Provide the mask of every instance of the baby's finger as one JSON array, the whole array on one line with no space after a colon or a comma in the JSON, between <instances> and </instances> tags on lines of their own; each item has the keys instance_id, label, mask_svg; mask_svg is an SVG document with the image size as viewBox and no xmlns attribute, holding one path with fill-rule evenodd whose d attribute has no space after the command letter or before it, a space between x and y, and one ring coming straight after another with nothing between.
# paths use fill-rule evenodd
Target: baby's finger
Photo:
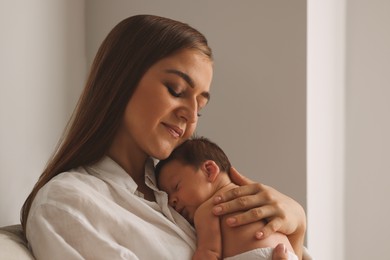
<instances>
[{"instance_id":1,"label":"baby's finger","mask_svg":"<svg viewBox=\"0 0 390 260\"><path fill-rule=\"evenodd\" d=\"M286 246L283 244L278 244L273 251L272 260L288 260L288 254Z\"/></svg>"}]
</instances>

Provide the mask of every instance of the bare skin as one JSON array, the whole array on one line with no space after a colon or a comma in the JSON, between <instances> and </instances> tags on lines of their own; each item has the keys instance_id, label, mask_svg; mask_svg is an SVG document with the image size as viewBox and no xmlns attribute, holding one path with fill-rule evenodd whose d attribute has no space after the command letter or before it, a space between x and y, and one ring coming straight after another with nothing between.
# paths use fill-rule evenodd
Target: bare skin
<instances>
[{"instance_id":1,"label":"bare skin","mask_svg":"<svg viewBox=\"0 0 390 260\"><path fill-rule=\"evenodd\" d=\"M236 184L232 183L227 173L221 172L217 164L213 161L209 160L203 163L197 171L195 167L185 165L175 160L166 164L160 173L159 181L160 187L169 194L169 203L173 207L191 223L193 223L197 232L197 248L192 259L220 259L223 257L233 256L256 248L275 247L281 243L285 245L289 251L293 252L293 249L287 237L283 234L276 232L263 239L258 239L253 235L253 230L260 230L266 225L261 221L259 221L236 227L227 226L226 220L237 213L224 215L220 217L216 216L211 212L214 205L213 196L218 192L224 193L238 187Z\"/></svg>"},{"instance_id":2,"label":"bare skin","mask_svg":"<svg viewBox=\"0 0 390 260\"><path fill-rule=\"evenodd\" d=\"M195 219L194 221L198 236L198 246L193 259L220 259L221 256L218 253L221 249L223 257L233 256L257 248L275 247L280 243L284 244L289 251L294 252L294 251L289 241L285 235L277 232L261 240L257 239L253 234L253 230L259 230L264 227L264 223L260 221L237 227L231 227L226 224L226 219L231 216L231 214L221 217L217 217L210 212L210 210L214 205L212 198L202 204L195 213ZM238 187L235 184L231 183L220 190L222 192ZM222 248L218 248L218 244L222 244ZM224 239L219 238L218 235L222 237Z\"/></svg>"},{"instance_id":3,"label":"bare skin","mask_svg":"<svg viewBox=\"0 0 390 260\"><path fill-rule=\"evenodd\" d=\"M287 235L290 242L293 247L298 259L302 259L303 251L304 238L306 230L306 215L301 205L289 197L266 185L260 183L256 183L241 175L235 168L231 168L229 174L235 184L240 186L224 193L217 192L214 198L214 204L213 213L218 216L236 212L247 209L247 211L238 214L233 217L227 218L226 223L228 226L235 227L243 225L266 218L269 220L264 228L256 231L256 238L263 239L276 232L280 232Z\"/></svg>"}]
</instances>

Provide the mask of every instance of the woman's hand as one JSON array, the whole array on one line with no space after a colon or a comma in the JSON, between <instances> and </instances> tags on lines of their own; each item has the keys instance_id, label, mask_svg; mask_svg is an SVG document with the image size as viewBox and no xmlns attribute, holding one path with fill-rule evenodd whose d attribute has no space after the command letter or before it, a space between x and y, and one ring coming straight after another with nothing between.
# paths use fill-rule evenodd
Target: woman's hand
<instances>
[{"instance_id":1,"label":"woman's hand","mask_svg":"<svg viewBox=\"0 0 390 260\"><path fill-rule=\"evenodd\" d=\"M272 260L288 260L289 255L288 255L286 247L282 244L278 244L273 251L272 258Z\"/></svg>"},{"instance_id":2,"label":"woman's hand","mask_svg":"<svg viewBox=\"0 0 390 260\"><path fill-rule=\"evenodd\" d=\"M239 174L233 167L229 172L233 182L241 186L226 192L217 194L214 198L215 205L212 212L217 215L223 215L228 213L241 212L233 217L229 217L226 221L228 226L238 226L257 221L265 220L266 224L262 230L257 230L255 235L259 239L264 238L277 231L288 235L291 243L295 250L302 251L304 237L306 229L306 215L301 205L289 197L268 186L260 183L256 183ZM298 256L302 252L296 252Z\"/></svg>"}]
</instances>

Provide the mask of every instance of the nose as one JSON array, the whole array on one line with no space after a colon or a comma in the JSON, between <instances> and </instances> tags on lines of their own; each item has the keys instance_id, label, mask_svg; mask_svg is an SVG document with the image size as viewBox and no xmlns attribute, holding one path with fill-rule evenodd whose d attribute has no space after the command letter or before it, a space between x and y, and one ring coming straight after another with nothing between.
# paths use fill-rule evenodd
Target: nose
<instances>
[{"instance_id":1,"label":"nose","mask_svg":"<svg viewBox=\"0 0 390 260\"><path fill-rule=\"evenodd\" d=\"M169 205L173 207L175 210L177 206L177 198L173 196L169 198Z\"/></svg>"},{"instance_id":2,"label":"nose","mask_svg":"<svg viewBox=\"0 0 390 260\"><path fill-rule=\"evenodd\" d=\"M188 123L196 123L198 119L198 114L197 103L196 99L192 100L188 100L190 99L186 100L185 101L185 102L181 108L179 109L178 116L183 119Z\"/></svg>"}]
</instances>

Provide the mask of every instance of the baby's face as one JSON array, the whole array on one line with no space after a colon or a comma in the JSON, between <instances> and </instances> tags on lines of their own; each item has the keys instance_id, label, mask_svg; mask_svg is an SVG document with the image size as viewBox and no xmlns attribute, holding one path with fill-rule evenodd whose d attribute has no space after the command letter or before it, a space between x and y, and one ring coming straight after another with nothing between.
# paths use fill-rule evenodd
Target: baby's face
<instances>
[{"instance_id":1,"label":"baby's face","mask_svg":"<svg viewBox=\"0 0 390 260\"><path fill-rule=\"evenodd\" d=\"M185 165L175 160L168 163L161 169L159 177L159 183L160 189L164 190L169 195L169 205L171 206L192 224L193 224L194 216L196 209L212 195L211 183L207 179L207 174L200 169L196 171L195 167L189 165Z\"/></svg>"}]
</instances>

